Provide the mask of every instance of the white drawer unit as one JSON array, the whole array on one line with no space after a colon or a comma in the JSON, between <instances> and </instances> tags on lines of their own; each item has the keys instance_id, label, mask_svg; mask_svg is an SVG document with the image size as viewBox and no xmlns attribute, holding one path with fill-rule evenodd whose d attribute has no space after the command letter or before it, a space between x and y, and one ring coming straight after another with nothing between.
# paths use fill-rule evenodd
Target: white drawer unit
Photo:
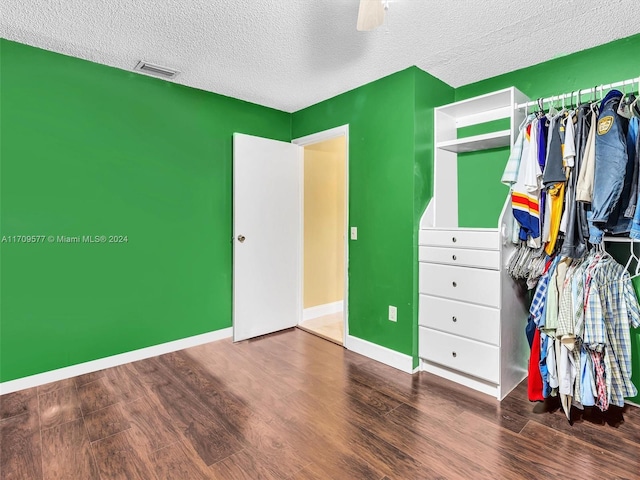
<instances>
[{"instance_id":1,"label":"white drawer unit","mask_svg":"<svg viewBox=\"0 0 640 480\"><path fill-rule=\"evenodd\" d=\"M497 309L425 295L419 295L419 325L433 329L468 338L496 346L500 345L500 311Z\"/></svg>"},{"instance_id":2,"label":"white drawer unit","mask_svg":"<svg viewBox=\"0 0 640 480\"><path fill-rule=\"evenodd\" d=\"M490 229L485 230L463 229L430 229L428 230L421 230L419 234L419 244L423 245L477 249L488 249L499 250L499 231Z\"/></svg>"},{"instance_id":3,"label":"white drawer unit","mask_svg":"<svg viewBox=\"0 0 640 480\"><path fill-rule=\"evenodd\" d=\"M426 328L420 327L419 343L424 346L425 359L448 368L453 369L496 384L499 382L499 348L495 346Z\"/></svg>"},{"instance_id":4,"label":"white drawer unit","mask_svg":"<svg viewBox=\"0 0 640 480\"><path fill-rule=\"evenodd\" d=\"M457 248L431 247L425 246L419 246L419 262L425 262L438 263L451 265L473 267L499 270L500 266L500 252L497 250L477 250Z\"/></svg>"},{"instance_id":5,"label":"white drawer unit","mask_svg":"<svg viewBox=\"0 0 640 480\"><path fill-rule=\"evenodd\" d=\"M501 400L526 377L529 350L524 331L527 320L527 293L507 275L505 266L516 247L510 241L514 229L510 195L506 196L502 211L494 224L463 227L459 226L458 152L477 151L512 145L525 111L515 110L514 104L528 101L522 93L513 87L434 109L434 195L420 221L418 248L419 274L418 350L421 369L474 389L494 396ZM458 138L459 128L499 119L508 118L511 128L470 137ZM495 178L495 183L474 186L473 196L479 203L467 208L477 208L485 218L488 213L482 202L484 193L500 187L500 178ZM470 222L470 215L477 212L465 212L466 222Z\"/></svg>"},{"instance_id":6,"label":"white drawer unit","mask_svg":"<svg viewBox=\"0 0 640 480\"><path fill-rule=\"evenodd\" d=\"M420 293L469 302L494 307L498 307L500 303L500 272L492 270L473 268L448 266L444 265L427 263L419 263L419 277Z\"/></svg>"}]
</instances>

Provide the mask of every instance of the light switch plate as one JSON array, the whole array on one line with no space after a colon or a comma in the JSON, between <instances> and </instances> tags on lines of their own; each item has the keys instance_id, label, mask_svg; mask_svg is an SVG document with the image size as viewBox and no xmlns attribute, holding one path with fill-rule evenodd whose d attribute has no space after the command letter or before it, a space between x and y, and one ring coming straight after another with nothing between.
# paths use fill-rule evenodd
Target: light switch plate
<instances>
[{"instance_id":1,"label":"light switch plate","mask_svg":"<svg viewBox=\"0 0 640 480\"><path fill-rule=\"evenodd\" d=\"M388 316L390 321L396 322L397 320L397 307L389 305L389 314Z\"/></svg>"},{"instance_id":2,"label":"light switch plate","mask_svg":"<svg viewBox=\"0 0 640 480\"><path fill-rule=\"evenodd\" d=\"M350 236L351 240L357 240L358 233L357 228L358 227L351 227L350 232Z\"/></svg>"}]
</instances>

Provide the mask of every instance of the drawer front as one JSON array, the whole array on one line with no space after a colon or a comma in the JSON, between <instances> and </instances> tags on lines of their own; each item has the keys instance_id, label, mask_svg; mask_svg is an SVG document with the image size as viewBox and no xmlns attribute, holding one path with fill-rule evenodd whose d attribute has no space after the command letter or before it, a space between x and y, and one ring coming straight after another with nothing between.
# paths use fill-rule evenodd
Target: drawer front
<instances>
[{"instance_id":1,"label":"drawer front","mask_svg":"<svg viewBox=\"0 0 640 480\"><path fill-rule=\"evenodd\" d=\"M445 332L498 346L500 342L500 311L497 309L424 295L419 296L419 325Z\"/></svg>"},{"instance_id":2,"label":"drawer front","mask_svg":"<svg viewBox=\"0 0 640 480\"><path fill-rule=\"evenodd\" d=\"M427 263L419 263L419 293L453 299L498 308L500 303L500 271L479 269L463 267L458 267Z\"/></svg>"},{"instance_id":3,"label":"drawer front","mask_svg":"<svg viewBox=\"0 0 640 480\"><path fill-rule=\"evenodd\" d=\"M429 262L472 267L485 268L499 270L500 266L500 252L497 250L478 250L455 248L450 248L427 246L419 246L419 261L424 262Z\"/></svg>"},{"instance_id":4,"label":"drawer front","mask_svg":"<svg viewBox=\"0 0 640 480\"><path fill-rule=\"evenodd\" d=\"M470 375L498 384L499 380L499 347L490 345L422 327L419 327L419 352L421 358Z\"/></svg>"},{"instance_id":5,"label":"drawer front","mask_svg":"<svg viewBox=\"0 0 640 480\"><path fill-rule=\"evenodd\" d=\"M419 245L426 245L446 247L499 250L499 232L496 230L449 230L421 229L419 232Z\"/></svg>"}]
</instances>

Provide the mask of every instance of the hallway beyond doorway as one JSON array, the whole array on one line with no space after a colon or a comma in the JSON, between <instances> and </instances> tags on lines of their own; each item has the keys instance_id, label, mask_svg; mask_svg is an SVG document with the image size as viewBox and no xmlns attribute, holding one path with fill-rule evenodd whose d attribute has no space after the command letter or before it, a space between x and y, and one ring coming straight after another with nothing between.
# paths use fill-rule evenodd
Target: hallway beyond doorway
<instances>
[{"instance_id":1,"label":"hallway beyond doorway","mask_svg":"<svg viewBox=\"0 0 640 480\"><path fill-rule=\"evenodd\" d=\"M344 331L344 326L343 311L315 318L303 321L297 326L301 329L325 339L335 343L339 345L343 345Z\"/></svg>"}]
</instances>

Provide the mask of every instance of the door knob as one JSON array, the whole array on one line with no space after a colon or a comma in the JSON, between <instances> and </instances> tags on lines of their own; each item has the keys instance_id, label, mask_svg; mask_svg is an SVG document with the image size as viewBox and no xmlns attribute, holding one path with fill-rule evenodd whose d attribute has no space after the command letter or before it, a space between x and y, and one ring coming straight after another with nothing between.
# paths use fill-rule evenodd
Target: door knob
<instances>
[{"instance_id":1,"label":"door knob","mask_svg":"<svg viewBox=\"0 0 640 480\"><path fill-rule=\"evenodd\" d=\"M245 240L245 236L243 235L238 235L238 237L237 238L240 243L243 243Z\"/></svg>"}]
</instances>

